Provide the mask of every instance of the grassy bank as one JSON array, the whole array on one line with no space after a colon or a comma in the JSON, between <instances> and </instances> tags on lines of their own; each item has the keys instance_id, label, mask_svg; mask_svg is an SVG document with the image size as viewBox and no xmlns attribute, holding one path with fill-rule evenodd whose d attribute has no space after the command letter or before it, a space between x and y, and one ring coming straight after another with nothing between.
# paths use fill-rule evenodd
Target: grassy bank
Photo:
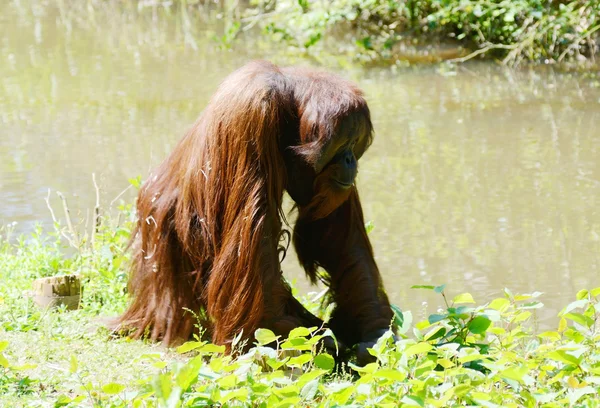
<instances>
[{"instance_id":1,"label":"grassy bank","mask_svg":"<svg viewBox=\"0 0 600 408\"><path fill-rule=\"evenodd\" d=\"M435 48L428 54L425 47L421 57L431 55L430 62L436 59L451 59L461 61L483 56L500 59L504 64L515 65L522 62L545 63L561 63L566 62L578 64L593 63L598 50L600 34L600 2L596 0L553 1L549 0L414 0L398 1L376 0L339 0L331 2L322 2L303 0L261 0L259 5L247 13L256 17L245 17L252 24L256 22L274 37L303 50L323 46L333 52L349 53L360 59L392 62L411 59L410 46L440 43L453 46L445 49Z\"/></svg>"},{"instance_id":2,"label":"grassy bank","mask_svg":"<svg viewBox=\"0 0 600 408\"><path fill-rule=\"evenodd\" d=\"M122 1L105 0L45 2L37 0L11 3L26 26L32 24L43 14L56 15L56 25L69 34L75 30L96 30L103 26L100 22L108 20L118 34L134 20L145 27L142 31L133 33L138 39L136 46L147 42L167 48L181 45L197 51L209 40L214 46L224 49L235 49L242 52L259 50L264 54L304 56L319 60L381 64L429 63L446 60L462 62L475 58L488 58L513 66L525 63L550 64L583 68L597 66L597 54L600 44L600 0L401 0L346 0L324 1L300 0L179 0L170 2L131 0ZM127 39L117 38L110 41L122 41Z\"/></svg>"},{"instance_id":3,"label":"grassy bank","mask_svg":"<svg viewBox=\"0 0 600 408\"><path fill-rule=\"evenodd\" d=\"M287 339L278 339L278 350L261 346L275 339L266 329L256 333L260 343L248 353L233 358L223 354L223 348L197 340L170 351L152 343L112 337L96 319L120 313L128 300L125 290L128 255L124 250L134 216L129 206L122 206L118 216L102 219L97 232L89 225L85 234L56 224L53 233L44 233L39 229L29 236L12 237L8 226L0 231L0 406L94 406L98 407L151 406L171 407L232 406L286 407L297 406L422 406L435 407L461 405L517 407L599 406L597 396L600 391L600 328L598 324L600 288L580 291L575 300L562 311L558 329L537 334L533 329L536 311L543 306L539 301L541 294L517 295L506 290L503 297L477 305L470 293L460 293L460 288L417 286L414 291L433 290L443 297L447 306L420 322L413 322L410 312L401 313L401 336L395 344L390 336L384 336L373 350L377 362L362 368L351 365L339 369L333 367L333 358L314 348L319 336L328 335L313 329L297 329ZM75 311L38 309L27 295L34 278L65 273L80 274L83 280L82 307ZM310 310L323 316L327 314L318 303L319 294L311 294L301 300Z\"/></svg>"}]
</instances>

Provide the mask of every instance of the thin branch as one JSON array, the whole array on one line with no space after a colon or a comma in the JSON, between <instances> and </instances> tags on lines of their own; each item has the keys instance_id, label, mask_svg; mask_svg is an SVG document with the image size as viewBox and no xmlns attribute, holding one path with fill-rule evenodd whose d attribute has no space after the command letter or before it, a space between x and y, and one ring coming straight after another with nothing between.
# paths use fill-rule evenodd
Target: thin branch
<instances>
[{"instance_id":1,"label":"thin branch","mask_svg":"<svg viewBox=\"0 0 600 408\"><path fill-rule=\"evenodd\" d=\"M50 198L50 194L51 190L49 188L48 190L48 194L45 200L47 207L49 210L52 218L55 225L58 225L59 223L58 219L56 217L52 207L49 200ZM75 242L64 232L63 228L60 228L56 227L59 233L68 241L70 245L76 248L77 248L77 246Z\"/></svg>"},{"instance_id":2,"label":"thin branch","mask_svg":"<svg viewBox=\"0 0 600 408\"><path fill-rule=\"evenodd\" d=\"M58 221L52 208L49 201L50 197L51 191L52 190L48 189L48 193L45 199L45 201L49 210L54 223L57 224L58 222Z\"/></svg>"},{"instance_id":3,"label":"thin branch","mask_svg":"<svg viewBox=\"0 0 600 408\"><path fill-rule=\"evenodd\" d=\"M70 232L73 238L72 242L76 243L75 247L79 249L79 238L73 226L72 221L70 216L70 212L66 198L61 192L57 191L57 194L60 198L62 202L63 208L65 215L69 232Z\"/></svg>"},{"instance_id":4,"label":"thin branch","mask_svg":"<svg viewBox=\"0 0 600 408\"><path fill-rule=\"evenodd\" d=\"M469 54L463 57L456 58L447 60L447 62L453 62L462 63L467 61L477 56L485 53L491 50L496 49L512 49L516 48L516 45L494 44L489 44L484 47Z\"/></svg>"},{"instance_id":5,"label":"thin branch","mask_svg":"<svg viewBox=\"0 0 600 408\"><path fill-rule=\"evenodd\" d=\"M595 32L600 29L600 24L591 29L584 35L579 37L567 47L563 53L558 57L557 62L561 62L567 54L567 53L577 46L578 46L581 41L588 38Z\"/></svg>"},{"instance_id":6,"label":"thin branch","mask_svg":"<svg viewBox=\"0 0 600 408\"><path fill-rule=\"evenodd\" d=\"M122 191L110 202L109 207L112 207L115 202L124 194L131 188L134 186L130 184L129 183L128 187L127 187Z\"/></svg>"}]
</instances>

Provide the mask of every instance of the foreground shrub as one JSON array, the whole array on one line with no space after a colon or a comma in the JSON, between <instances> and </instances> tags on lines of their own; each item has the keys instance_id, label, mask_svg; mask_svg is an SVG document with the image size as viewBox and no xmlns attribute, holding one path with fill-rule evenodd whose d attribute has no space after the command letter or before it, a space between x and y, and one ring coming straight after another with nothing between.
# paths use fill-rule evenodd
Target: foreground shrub
<instances>
[{"instance_id":1,"label":"foreground shrub","mask_svg":"<svg viewBox=\"0 0 600 408\"><path fill-rule=\"evenodd\" d=\"M329 2L302 0L260 0L255 8L250 9L246 21L260 24L266 32L300 49L304 50L325 44L329 50L336 53L347 52L361 59L386 60L394 61L406 57L405 46L421 42L451 41L474 51L455 58L462 61L481 55L498 56L505 64L514 65L524 61L550 63L568 61L580 63L594 59L599 46L600 30L600 0L575 0L567 1L545 0L413 0L400 1L378 0L337 0ZM440 53L439 58L446 58Z\"/></svg>"},{"instance_id":2,"label":"foreground shrub","mask_svg":"<svg viewBox=\"0 0 600 408\"><path fill-rule=\"evenodd\" d=\"M130 207L122 207L125 216L115 220L103 219L94 233L77 236L57 223L54 232L47 234L38 229L30 236L11 240L9 229L0 230L0 406L15 406L176 407L229 406L285 407L298 406L370 406L385 407L408 406L437 407L463 405L498 407L598 407L600 387L600 288L579 291L575 300L560 311L557 329L539 333L534 330L535 315L543 305L539 300L541 293L518 295L505 290L503 296L478 306L471 294L465 293L449 298L444 286L414 286L415 290L429 290L439 293L445 306L426 320L413 324L412 313L396 309L399 336L396 340L389 331L371 350L377 361L362 368L350 363L336 365L333 357L319 349L319 339L332 333L321 328L296 328L285 340L262 328L256 332L257 343L248 352L242 353L239 338L234 341L234 355L226 355L223 348L197 338L171 351L156 344L113 337L94 319L112 313L120 313L127 301L125 290L127 256L125 250L132 215ZM36 308L26 294L34 278L61 273L78 273L85 284L82 309L70 313L63 309L43 310ZM307 308L325 317L329 311L321 310L321 293L302 299ZM70 243L71 249L64 249L60 235Z\"/></svg>"}]
</instances>

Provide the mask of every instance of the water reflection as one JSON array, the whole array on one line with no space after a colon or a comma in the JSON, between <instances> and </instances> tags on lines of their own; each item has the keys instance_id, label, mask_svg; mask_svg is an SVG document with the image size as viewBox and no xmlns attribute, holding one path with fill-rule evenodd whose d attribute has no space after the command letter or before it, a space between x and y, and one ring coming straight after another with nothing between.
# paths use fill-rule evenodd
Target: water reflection
<instances>
[{"instance_id":1,"label":"water reflection","mask_svg":"<svg viewBox=\"0 0 600 408\"><path fill-rule=\"evenodd\" d=\"M381 69L346 69L339 72L359 83L368 96L378 137L360 164L359 184L366 217L376 225L371 236L391 300L423 317L426 302L431 313L442 299L408 288L414 284L447 284L450 295L469 290L480 302L499 295L504 286L516 292L544 291L547 308L539 319L549 325L557 307L571 299L579 288L600 286L599 261L600 253L599 170L600 90L597 80L574 74L561 74L545 69L513 72L488 64L473 64L455 71L437 67L393 71ZM107 18L97 15L92 29L81 29L76 20L70 23L54 8L16 7L11 3L0 5L0 223L18 221L18 232L31 230L35 222L51 223L44 201L48 188L66 193L75 212L83 219L96 200L90 173L96 172L105 205L127 186L127 178L144 175L163 158L208 101L218 82L229 72L259 53L240 46L233 52L216 51L212 42L195 38L196 53L190 48L176 16L153 23L151 18ZM283 264L287 276L303 276L291 254ZM286 58L270 55L273 60L284 63Z\"/></svg>"}]
</instances>

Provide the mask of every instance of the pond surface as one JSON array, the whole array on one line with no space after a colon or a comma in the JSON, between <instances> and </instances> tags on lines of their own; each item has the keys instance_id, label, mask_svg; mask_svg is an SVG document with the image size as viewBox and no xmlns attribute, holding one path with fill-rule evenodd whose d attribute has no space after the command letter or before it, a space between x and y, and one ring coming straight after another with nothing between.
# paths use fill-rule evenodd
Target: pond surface
<instances>
[{"instance_id":1,"label":"pond surface","mask_svg":"<svg viewBox=\"0 0 600 408\"><path fill-rule=\"evenodd\" d=\"M574 74L560 74L547 69L512 71L489 64L473 64L458 68L378 69L330 68L358 83L368 96L376 132L376 141L361 161L358 183L366 218L376 226L370 235L391 301L421 318L441 305L441 297L409 286L417 284L447 284L449 296L470 291L479 303L500 296L505 286L518 294L541 290L546 308L537 316L542 326L554 325L557 308L573 300L578 289L600 287L600 89L597 80ZM1 2L0 13L0 224L16 223L17 232L28 232L39 222L49 229L52 221L44 199L51 188L51 202L58 214L61 206L55 191L66 194L75 221L83 223L96 198L91 175L95 172L105 208L138 175L143 177L163 159L206 104L222 78L251 58L266 56L257 50L259 41L223 52L203 33L190 33L184 15L158 16L133 10L118 14L102 9L88 10L58 9L26 3ZM309 290L292 253L283 265L286 276L297 279L302 292ZM273 55L267 57L281 64L294 59ZM130 191L122 197L133 200Z\"/></svg>"}]
</instances>

